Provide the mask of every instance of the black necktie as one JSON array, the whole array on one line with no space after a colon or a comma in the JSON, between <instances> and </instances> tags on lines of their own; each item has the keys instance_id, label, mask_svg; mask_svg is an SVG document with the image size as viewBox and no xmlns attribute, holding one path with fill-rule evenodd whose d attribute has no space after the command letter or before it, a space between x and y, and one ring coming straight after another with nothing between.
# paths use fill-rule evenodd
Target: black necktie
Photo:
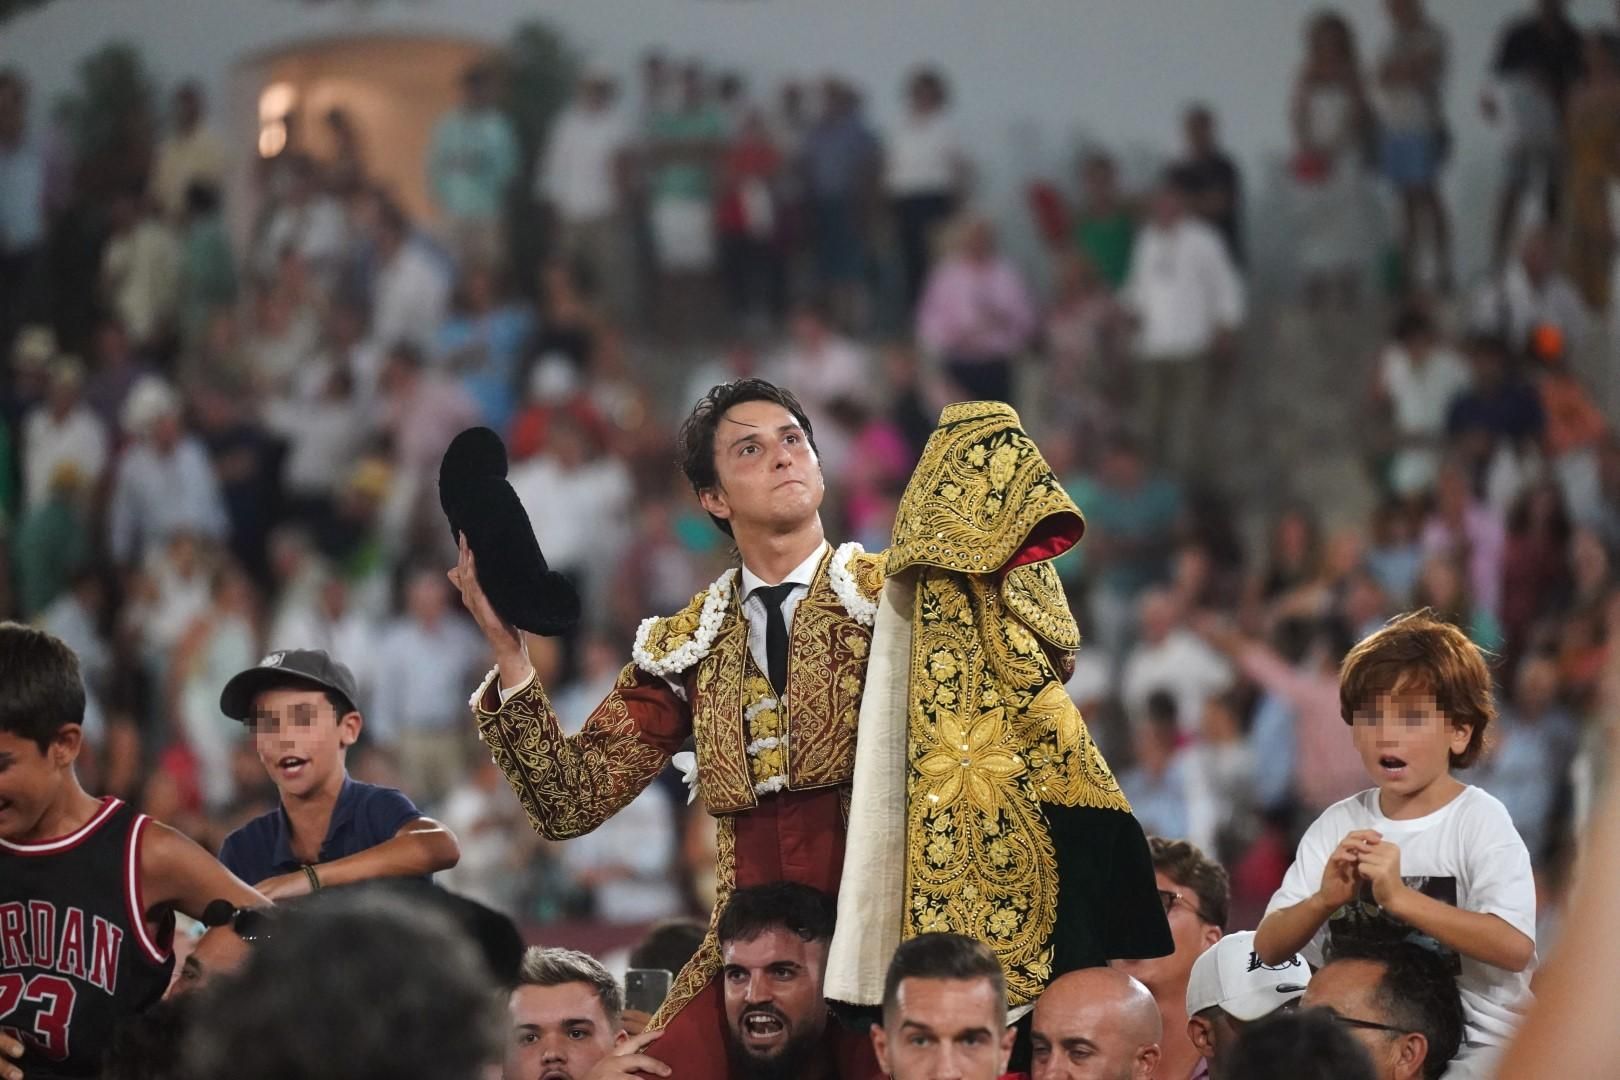
<instances>
[{"instance_id":1,"label":"black necktie","mask_svg":"<svg viewBox=\"0 0 1620 1080\"><path fill-rule=\"evenodd\" d=\"M795 582L784 582L774 586L763 586L755 589L753 594L761 599L766 611L766 648L768 667L768 675L772 684L779 694L785 693L787 680L788 637L786 623L782 610L783 602L795 587Z\"/></svg>"}]
</instances>

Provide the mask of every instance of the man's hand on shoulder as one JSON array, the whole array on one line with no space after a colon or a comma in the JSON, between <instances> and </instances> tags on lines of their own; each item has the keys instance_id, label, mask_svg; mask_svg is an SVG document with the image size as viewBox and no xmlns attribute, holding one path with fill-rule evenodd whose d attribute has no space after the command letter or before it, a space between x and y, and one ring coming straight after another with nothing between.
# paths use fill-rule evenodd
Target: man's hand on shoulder
<instances>
[{"instance_id":1,"label":"man's hand on shoulder","mask_svg":"<svg viewBox=\"0 0 1620 1080\"><path fill-rule=\"evenodd\" d=\"M662 1036L662 1030L646 1032L623 1039L609 1055L599 1060L584 1080L613 1080L613 1078L638 1076L644 1074L662 1077L671 1075L670 1067L641 1051Z\"/></svg>"}]
</instances>

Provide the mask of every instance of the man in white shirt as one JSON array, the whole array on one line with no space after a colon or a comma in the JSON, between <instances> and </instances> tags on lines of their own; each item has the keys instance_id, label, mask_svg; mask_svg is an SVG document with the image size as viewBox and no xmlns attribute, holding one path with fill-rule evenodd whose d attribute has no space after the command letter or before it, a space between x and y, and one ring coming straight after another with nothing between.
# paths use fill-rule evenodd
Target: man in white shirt
<instances>
[{"instance_id":1,"label":"man in white shirt","mask_svg":"<svg viewBox=\"0 0 1620 1080\"><path fill-rule=\"evenodd\" d=\"M1515 258L1481 288L1474 301L1471 321L1475 331L1503 335L1515 350L1525 349L1533 332L1540 326L1554 326L1563 334L1567 355L1578 356L1592 317L1573 282L1559 268L1556 236L1548 226L1536 226L1524 236Z\"/></svg>"},{"instance_id":2,"label":"man in white shirt","mask_svg":"<svg viewBox=\"0 0 1620 1080\"><path fill-rule=\"evenodd\" d=\"M1431 491L1437 479L1446 432L1446 422L1452 402L1473 384L1470 369L1458 354L1441 340L1428 314L1414 307L1397 316L1392 340L1384 349L1376 376L1375 395L1391 412L1397 449L1390 466L1389 481L1394 493L1406 498Z\"/></svg>"},{"instance_id":3,"label":"man in white shirt","mask_svg":"<svg viewBox=\"0 0 1620 1080\"><path fill-rule=\"evenodd\" d=\"M557 228L557 254L573 266L582 268L601 291L612 314L621 319L632 313L633 303L629 290L635 276L629 267L623 201L633 135L628 120L616 106L616 85L607 76L594 72L582 80L574 102L557 118L537 172L535 197L550 208Z\"/></svg>"},{"instance_id":4,"label":"man in white shirt","mask_svg":"<svg viewBox=\"0 0 1620 1080\"><path fill-rule=\"evenodd\" d=\"M254 259L256 275L267 282L273 279L282 265L283 256L290 250L301 256L317 280L328 287L334 285L348 251L350 236L349 222L344 206L332 195L320 189L314 165L306 159L296 158L287 166L288 191L258 237Z\"/></svg>"},{"instance_id":5,"label":"man in white shirt","mask_svg":"<svg viewBox=\"0 0 1620 1080\"><path fill-rule=\"evenodd\" d=\"M885 149L884 187L891 203L899 235L908 307L914 306L921 294L931 256L933 236L956 209L959 194L967 185L969 165L947 111L949 92L943 76L936 69L919 68L909 76L906 84L907 112L901 123L888 133Z\"/></svg>"},{"instance_id":6,"label":"man in white shirt","mask_svg":"<svg viewBox=\"0 0 1620 1080\"><path fill-rule=\"evenodd\" d=\"M1175 699L1178 724L1184 734L1196 731L1208 698L1231 687L1236 677L1229 663L1193 631L1182 625L1177 602L1166 589L1150 589L1139 600L1139 642L1129 654L1122 673L1121 695L1133 722L1140 722L1153 691L1164 690Z\"/></svg>"},{"instance_id":7,"label":"man in white shirt","mask_svg":"<svg viewBox=\"0 0 1620 1080\"><path fill-rule=\"evenodd\" d=\"M1136 322L1137 421L1143 438L1156 440L1161 447L1161 462L1183 473L1205 464L1203 443L1214 378L1230 361L1246 309L1245 286L1217 230L1188 213L1185 192L1174 178L1168 178L1154 197L1152 213L1137 236L1122 297Z\"/></svg>"},{"instance_id":8,"label":"man in white shirt","mask_svg":"<svg viewBox=\"0 0 1620 1080\"><path fill-rule=\"evenodd\" d=\"M425 354L431 354L446 313L450 294L450 283L444 270L411 235L410 224L403 211L386 201L379 209L375 232L379 267L373 289L372 341L378 349L385 352L402 342L411 344Z\"/></svg>"},{"instance_id":9,"label":"man in white shirt","mask_svg":"<svg viewBox=\"0 0 1620 1080\"><path fill-rule=\"evenodd\" d=\"M376 649L376 680L370 729L380 741L396 748L409 795L428 804L437 803L466 772L468 747L459 727L467 679L487 657L481 641L465 622L450 610L443 580L436 571L423 569L412 574L406 588L406 613L387 629Z\"/></svg>"},{"instance_id":10,"label":"man in white shirt","mask_svg":"<svg viewBox=\"0 0 1620 1080\"><path fill-rule=\"evenodd\" d=\"M508 479L530 519L538 539L551 565L571 575L582 587L584 611L595 611L607 598L620 553L629 539L627 531L634 491L629 471L625 463L588 445L589 436L574 415L563 409L554 416L545 451L513 467Z\"/></svg>"},{"instance_id":11,"label":"man in white shirt","mask_svg":"<svg viewBox=\"0 0 1620 1080\"><path fill-rule=\"evenodd\" d=\"M23 453L25 485L25 505L30 508L38 507L48 499L53 478L64 465L76 469L84 491L97 490L107 459L107 434L100 419L82 403L81 394L84 378L83 366L76 358L60 357L50 365L50 387L47 400L29 414L24 426Z\"/></svg>"},{"instance_id":12,"label":"man in white shirt","mask_svg":"<svg viewBox=\"0 0 1620 1080\"><path fill-rule=\"evenodd\" d=\"M122 192L113 197L110 215L113 224L112 235L103 252L100 273L102 290L138 348L148 348L161 344L165 336L174 330L180 296L181 270L181 249L172 229L143 204L143 196L137 192Z\"/></svg>"},{"instance_id":13,"label":"man in white shirt","mask_svg":"<svg viewBox=\"0 0 1620 1080\"><path fill-rule=\"evenodd\" d=\"M858 344L835 331L825 307L811 300L797 304L789 320L790 341L786 348L768 365L768 376L779 385L792 386L813 422L825 430L832 426L825 422L827 407L842 398L861 399L869 393L874 381L871 360Z\"/></svg>"},{"instance_id":14,"label":"man in white shirt","mask_svg":"<svg viewBox=\"0 0 1620 1080\"><path fill-rule=\"evenodd\" d=\"M229 526L217 476L204 446L182 428L180 399L168 385L156 377L147 377L135 386L126 401L123 416L125 430L137 440L125 450L119 462L109 512L109 550L116 564L129 569L139 563L143 555L181 533L217 541L225 539Z\"/></svg>"},{"instance_id":15,"label":"man in white shirt","mask_svg":"<svg viewBox=\"0 0 1620 1080\"><path fill-rule=\"evenodd\" d=\"M158 147L150 183L150 192L165 216L177 221L185 211L186 190L194 183L204 183L218 190L224 186L227 150L219 136L203 125L205 107L202 89L196 82L186 82L177 89L174 96L174 130Z\"/></svg>"}]
</instances>

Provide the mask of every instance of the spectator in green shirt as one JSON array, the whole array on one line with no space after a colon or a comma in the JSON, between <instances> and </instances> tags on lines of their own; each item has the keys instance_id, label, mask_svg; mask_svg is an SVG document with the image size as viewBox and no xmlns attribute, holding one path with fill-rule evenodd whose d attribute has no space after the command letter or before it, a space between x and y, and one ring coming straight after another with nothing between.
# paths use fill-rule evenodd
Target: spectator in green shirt
<instances>
[{"instance_id":1,"label":"spectator in green shirt","mask_svg":"<svg viewBox=\"0 0 1620 1080\"><path fill-rule=\"evenodd\" d=\"M1094 641L1105 649L1116 653L1128 637L1136 597L1143 589L1168 580L1171 555L1177 542L1182 511L1182 494L1174 479L1153 472L1133 438L1121 432L1109 441L1094 472L1069 481L1065 485L1085 514L1087 522L1086 544L1059 565L1068 581L1083 579L1091 585L1090 600Z\"/></svg>"},{"instance_id":2,"label":"spectator in green shirt","mask_svg":"<svg viewBox=\"0 0 1620 1080\"><path fill-rule=\"evenodd\" d=\"M1085 155L1081 162L1080 172L1082 199L1074 228L1075 244L1096 266L1111 289L1119 289L1127 278L1137 219L1132 206L1119 190L1117 164L1107 153L1098 152Z\"/></svg>"}]
</instances>

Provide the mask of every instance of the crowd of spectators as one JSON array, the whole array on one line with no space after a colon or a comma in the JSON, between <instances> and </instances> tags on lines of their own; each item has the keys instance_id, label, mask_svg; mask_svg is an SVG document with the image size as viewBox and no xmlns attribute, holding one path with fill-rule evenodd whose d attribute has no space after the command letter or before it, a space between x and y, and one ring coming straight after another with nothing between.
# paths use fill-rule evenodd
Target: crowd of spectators
<instances>
[{"instance_id":1,"label":"crowd of spectators","mask_svg":"<svg viewBox=\"0 0 1620 1080\"><path fill-rule=\"evenodd\" d=\"M1331 492L1277 500L1258 544L1211 437L1238 373L1285 360L1265 354L1249 287L1243 180L1204 104L1181 117L1184 144L1150 183L1128 183L1105 146L1087 146L1069 181L1031 176L1026 199L1047 266L1009 257L976 197L975 145L953 121L950 78L928 66L903 77L904 120L883 132L865 117L862 89L839 77L757 91L739 74L650 52L633 78L588 70L535 162L520 161L496 63L466 73L463 105L436 121L425 169L438 218L414 221L369 172L352 119L335 110L338 154L321 160L289 142L258 165L245 243L225 227L226 166L243 134L218 130L196 85L178 86L160 133L114 190L76 170L17 73L0 74L0 337L7 364L0 407L1 611L48 627L83 658L93 716L89 788L122 795L211 845L274 799L237 725L215 707L223 680L276 647L324 647L355 669L368 723L353 772L402 787L462 837L463 861L443 882L534 925L569 919L635 927L709 906L713 833L673 772L594 836L556 846L533 838L466 721L466 695L490 661L446 589L454 551L434 490L441 451L461 428L485 423L505 437L516 489L552 563L579 581L588 617L541 671L566 726L578 727L612 682L639 619L679 608L727 564L728 550L671 469L672 423L714 381L760 373L796 390L813 418L829 484L829 533L881 549L911 465L941 403L970 395L1014 401L1088 518L1086 542L1058 565L1087 639L1070 685L1148 831L1196 843L1231 873L1230 927L1253 926L1280 882L1304 824L1365 781L1345 749L1335 673L1349 645L1399 611L1428 605L1494 655L1504 721L1475 778L1505 802L1534 857L1550 942L1577 824L1601 779L1598 752L1620 692L1620 446L1576 360L1600 344L1612 273L1617 47L1609 30L1574 27L1553 0L1504 29L1485 110L1513 127L1497 263L1477 290L1457 290L1439 174L1450 157L1445 31L1416 0L1397 0L1378 59L1365 65L1343 16L1312 17L1293 95L1291 179L1310 226L1297 240L1307 304L1353 303L1391 329L1364 358L1367 412L1357 440L1380 501L1368 521L1339 520ZM1379 184L1401 207L1404 283L1390 300L1360 295ZM512 191L530 190L549 223L544 264L514 266L503 219ZM90 271L57 248L88 228L99 238ZM93 319L67 318L91 295Z\"/></svg>"}]
</instances>

